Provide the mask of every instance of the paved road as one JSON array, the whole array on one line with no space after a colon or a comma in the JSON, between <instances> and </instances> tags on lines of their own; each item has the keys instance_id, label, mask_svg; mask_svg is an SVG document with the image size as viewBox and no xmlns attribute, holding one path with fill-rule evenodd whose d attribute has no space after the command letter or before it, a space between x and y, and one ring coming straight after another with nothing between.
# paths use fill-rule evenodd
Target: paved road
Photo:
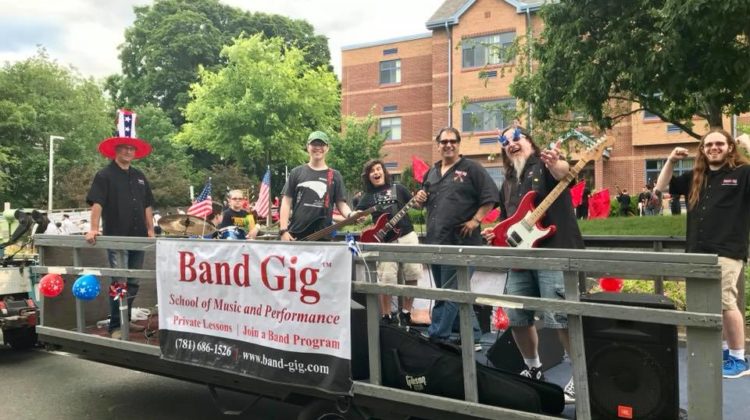
<instances>
[{"instance_id":1,"label":"paved road","mask_svg":"<svg viewBox=\"0 0 750 420\"><path fill-rule=\"evenodd\" d=\"M17 352L0 344L0 417L13 420L36 419L128 419L202 419L294 419L299 408L278 401L263 400L251 409L249 414L240 417L221 414L212 400L205 386L79 359L73 356L39 350ZM241 408L252 400L247 396L226 392L221 392L229 408Z\"/></svg>"}]
</instances>

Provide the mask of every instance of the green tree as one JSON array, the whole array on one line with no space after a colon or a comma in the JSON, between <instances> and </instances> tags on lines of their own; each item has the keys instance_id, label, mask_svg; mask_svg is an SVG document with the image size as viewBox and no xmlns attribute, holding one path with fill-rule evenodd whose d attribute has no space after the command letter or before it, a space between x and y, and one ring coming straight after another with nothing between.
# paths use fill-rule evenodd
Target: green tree
<instances>
[{"instance_id":1,"label":"green tree","mask_svg":"<svg viewBox=\"0 0 750 420\"><path fill-rule=\"evenodd\" d=\"M96 144L112 132L112 120L108 112L108 105L99 86L91 79L82 78L74 69L64 67L49 59L45 51L41 49L35 56L19 62L4 65L0 71L0 174L0 195L17 207L47 207L49 135L64 136L65 140L55 142L55 207L67 203L62 186L79 180L67 176L73 169L96 164L98 155Z\"/></svg>"},{"instance_id":2,"label":"green tree","mask_svg":"<svg viewBox=\"0 0 750 420\"><path fill-rule=\"evenodd\" d=\"M351 193L362 189L361 174L365 163L371 159L378 159L383 157L381 150L387 133L379 133L376 128L377 119L370 113L368 116L362 119L350 116L344 117L343 122L343 134L335 133L331 136L331 150L327 158L329 164L341 172L347 189Z\"/></svg>"},{"instance_id":3,"label":"green tree","mask_svg":"<svg viewBox=\"0 0 750 420\"><path fill-rule=\"evenodd\" d=\"M292 166L304 161L305 139L310 131L318 129L330 132L337 124L339 97L337 80L331 72L321 67L313 68L306 61L302 51L294 47L286 46L281 38L264 39L259 34L248 38L240 38L232 45L224 48L221 55L227 62L226 66L215 72L206 69L200 70L200 81L191 87L192 101L188 104L185 114L187 119L176 139L196 149L202 149L222 157L227 163L236 162L260 179L268 161L272 167Z\"/></svg>"},{"instance_id":4,"label":"green tree","mask_svg":"<svg viewBox=\"0 0 750 420\"><path fill-rule=\"evenodd\" d=\"M150 103L161 107L178 126L183 122L182 111L189 101L188 87L197 81L199 65L214 72L224 64L220 54L222 47L231 43L232 39L243 34L261 33L268 37L278 36L284 38L284 45L297 47L304 50L305 61L313 67L322 66L329 68L330 55L325 36L315 34L314 29L307 21L293 20L282 16L248 12L222 4L217 0L156 0L152 5L135 7L135 23L125 31L125 41L121 48L122 75L114 75L108 78L106 86L116 104L134 106Z\"/></svg>"},{"instance_id":5,"label":"green tree","mask_svg":"<svg viewBox=\"0 0 750 420\"><path fill-rule=\"evenodd\" d=\"M750 3L745 0L729 0L718 2L703 0L610 0L594 1L563 0L545 7L540 12L545 24L544 29L533 47L533 58L538 65L531 74L522 59L516 67L517 75L511 87L514 95L533 105L533 113L536 119L546 120L558 118L576 110L590 116L598 128L610 128L619 120L635 112L646 110L679 127L694 137L699 137L693 129L692 116L704 117L711 126L722 126L722 115L750 111L750 25L747 18L750 14ZM635 110L630 107L631 102L638 104Z\"/></svg>"}]
</instances>

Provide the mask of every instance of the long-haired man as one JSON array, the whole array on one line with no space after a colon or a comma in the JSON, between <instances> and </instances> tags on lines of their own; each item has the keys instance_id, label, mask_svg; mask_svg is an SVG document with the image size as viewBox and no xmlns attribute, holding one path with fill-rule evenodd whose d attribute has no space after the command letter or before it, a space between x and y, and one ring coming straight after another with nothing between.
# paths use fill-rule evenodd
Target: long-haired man
<instances>
[{"instance_id":1,"label":"long-haired man","mask_svg":"<svg viewBox=\"0 0 750 420\"><path fill-rule=\"evenodd\" d=\"M735 378L750 374L745 354L744 316L737 306L737 283L741 275L744 261L748 255L748 236L750 228L750 162L738 148L739 144L750 151L750 138L745 134L735 141L730 134L720 128L712 128L701 140L693 169L677 177L672 177L675 163L688 157L688 150L677 146L668 157L657 180L656 190L665 191L668 186L671 195L683 194L687 199L687 252L718 254L722 277L723 357L723 377Z\"/></svg>"}]
</instances>

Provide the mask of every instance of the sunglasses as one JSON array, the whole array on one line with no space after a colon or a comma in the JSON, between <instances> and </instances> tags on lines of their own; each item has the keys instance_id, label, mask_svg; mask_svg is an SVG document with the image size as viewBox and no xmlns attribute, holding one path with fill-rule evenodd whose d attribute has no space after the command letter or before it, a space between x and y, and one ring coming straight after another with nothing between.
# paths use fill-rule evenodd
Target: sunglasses
<instances>
[{"instance_id":1,"label":"sunglasses","mask_svg":"<svg viewBox=\"0 0 750 420\"><path fill-rule=\"evenodd\" d=\"M448 139L450 140L440 140L439 143L444 146L450 144L450 145L454 145L460 143L458 140L452 139Z\"/></svg>"},{"instance_id":2,"label":"sunglasses","mask_svg":"<svg viewBox=\"0 0 750 420\"><path fill-rule=\"evenodd\" d=\"M517 142L520 141L522 134L520 128L515 127L512 131L512 137L508 138L505 134L499 136L498 140L502 147L505 147L509 145L512 138L513 142Z\"/></svg>"}]
</instances>

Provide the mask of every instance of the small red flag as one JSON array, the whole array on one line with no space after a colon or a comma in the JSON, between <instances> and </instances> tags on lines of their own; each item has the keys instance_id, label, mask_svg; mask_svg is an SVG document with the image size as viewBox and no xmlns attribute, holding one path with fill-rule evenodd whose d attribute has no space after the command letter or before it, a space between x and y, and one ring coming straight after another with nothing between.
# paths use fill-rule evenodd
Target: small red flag
<instances>
[{"instance_id":1,"label":"small red flag","mask_svg":"<svg viewBox=\"0 0 750 420\"><path fill-rule=\"evenodd\" d=\"M421 184L423 183L423 179L425 175L430 168L429 165L417 157L412 155L412 167L413 175L416 181Z\"/></svg>"},{"instance_id":2,"label":"small red flag","mask_svg":"<svg viewBox=\"0 0 750 420\"><path fill-rule=\"evenodd\" d=\"M570 192L572 200L572 204L574 208L578 207L582 202L583 192L585 188L585 180L582 180L576 184L572 188L571 186Z\"/></svg>"},{"instance_id":3,"label":"small red flag","mask_svg":"<svg viewBox=\"0 0 750 420\"><path fill-rule=\"evenodd\" d=\"M607 218L609 216L610 208L610 197L608 188L591 195L589 202L589 219L603 218Z\"/></svg>"},{"instance_id":4,"label":"small red flag","mask_svg":"<svg viewBox=\"0 0 750 420\"><path fill-rule=\"evenodd\" d=\"M500 214L500 210L499 208L495 208L486 214L482 221L482 223L491 223L495 222L498 218Z\"/></svg>"}]
</instances>

